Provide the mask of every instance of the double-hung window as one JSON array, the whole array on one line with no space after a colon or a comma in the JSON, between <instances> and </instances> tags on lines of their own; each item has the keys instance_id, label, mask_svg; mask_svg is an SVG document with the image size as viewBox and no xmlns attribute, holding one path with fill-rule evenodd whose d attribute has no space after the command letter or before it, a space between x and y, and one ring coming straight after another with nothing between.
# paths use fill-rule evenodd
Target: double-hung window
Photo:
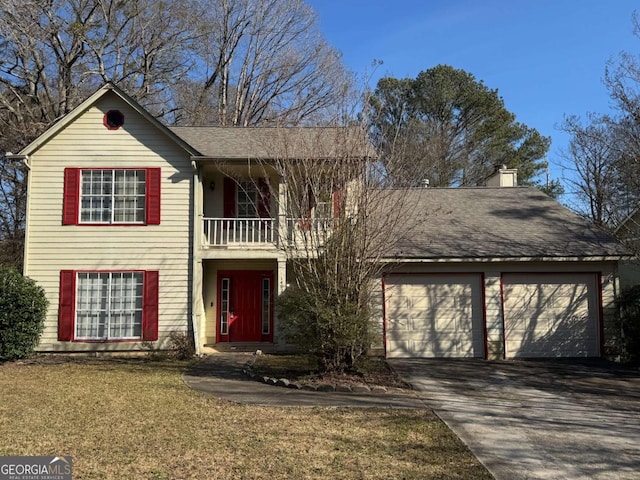
<instances>
[{"instance_id":1,"label":"double-hung window","mask_svg":"<svg viewBox=\"0 0 640 480\"><path fill-rule=\"evenodd\" d=\"M77 278L77 289L75 338L79 340L118 340L137 339L141 338L142 332L143 297L143 272L133 272L83 273L79 272Z\"/></svg>"},{"instance_id":2,"label":"double-hung window","mask_svg":"<svg viewBox=\"0 0 640 480\"><path fill-rule=\"evenodd\" d=\"M80 210L80 223L108 223L112 224L125 223L132 224L145 222L146 182L146 170L94 170L82 170L81 175Z\"/></svg>"},{"instance_id":3,"label":"double-hung window","mask_svg":"<svg viewBox=\"0 0 640 480\"><path fill-rule=\"evenodd\" d=\"M253 181L241 181L238 183L237 194L237 218L258 218L258 194L256 186Z\"/></svg>"},{"instance_id":4,"label":"double-hung window","mask_svg":"<svg viewBox=\"0 0 640 480\"><path fill-rule=\"evenodd\" d=\"M161 168L122 169L65 168L63 204L63 225L147 225L160 223L160 194Z\"/></svg>"},{"instance_id":5,"label":"double-hung window","mask_svg":"<svg viewBox=\"0 0 640 480\"><path fill-rule=\"evenodd\" d=\"M158 337L158 313L159 271L85 271L63 270L60 274L60 290L58 324L58 341L155 341Z\"/></svg>"}]
</instances>

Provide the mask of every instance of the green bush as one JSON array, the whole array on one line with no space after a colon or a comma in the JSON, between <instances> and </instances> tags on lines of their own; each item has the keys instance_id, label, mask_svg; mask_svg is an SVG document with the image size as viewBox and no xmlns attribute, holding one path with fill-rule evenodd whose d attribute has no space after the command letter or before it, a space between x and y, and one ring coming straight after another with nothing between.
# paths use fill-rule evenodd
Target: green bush
<instances>
[{"instance_id":1,"label":"green bush","mask_svg":"<svg viewBox=\"0 0 640 480\"><path fill-rule=\"evenodd\" d=\"M0 361L14 360L27 357L32 354L39 341L43 329L45 317L48 305L44 290L32 280L22 275L12 268L0 265Z\"/></svg>"},{"instance_id":2,"label":"green bush","mask_svg":"<svg viewBox=\"0 0 640 480\"><path fill-rule=\"evenodd\" d=\"M328 293L316 294L289 287L278 299L276 306L279 324L288 342L296 344L304 351L316 355L322 372L330 371L339 372L351 369L356 360L367 351L373 339L369 308L359 307L357 303Z\"/></svg>"},{"instance_id":3,"label":"green bush","mask_svg":"<svg viewBox=\"0 0 640 480\"><path fill-rule=\"evenodd\" d=\"M625 289L617 298L616 301L620 323L621 337L621 353L622 361L626 363L640 364L640 285Z\"/></svg>"}]
</instances>

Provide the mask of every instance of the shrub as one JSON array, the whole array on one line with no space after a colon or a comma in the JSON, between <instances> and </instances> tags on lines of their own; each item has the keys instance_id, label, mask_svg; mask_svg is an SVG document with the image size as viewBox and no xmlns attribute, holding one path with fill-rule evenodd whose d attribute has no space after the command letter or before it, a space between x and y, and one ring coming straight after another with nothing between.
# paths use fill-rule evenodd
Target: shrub
<instances>
[{"instance_id":1,"label":"shrub","mask_svg":"<svg viewBox=\"0 0 640 480\"><path fill-rule=\"evenodd\" d=\"M296 344L303 350L315 355L323 372L332 371L339 372L350 369L358 358L366 352L373 339L369 309L361 307L355 302L328 293L316 294L290 287L278 299L276 307L279 323L288 342Z\"/></svg>"},{"instance_id":2,"label":"shrub","mask_svg":"<svg viewBox=\"0 0 640 480\"><path fill-rule=\"evenodd\" d=\"M621 357L623 362L635 364L640 364L640 285L625 289L617 298L616 301L620 323L621 337Z\"/></svg>"},{"instance_id":3,"label":"shrub","mask_svg":"<svg viewBox=\"0 0 640 480\"><path fill-rule=\"evenodd\" d=\"M169 335L169 347L170 357L181 360L191 359L195 354L195 349L192 336L185 332L179 331L172 331Z\"/></svg>"},{"instance_id":4,"label":"shrub","mask_svg":"<svg viewBox=\"0 0 640 480\"><path fill-rule=\"evenodd\" d=\"M23 276L14 269L6 266L0 266L0 360L14 360L27 357L32 354L39 341L43 329L45 317L48 305L44 290L32 280Z\"/></svg>"}]
</instances>

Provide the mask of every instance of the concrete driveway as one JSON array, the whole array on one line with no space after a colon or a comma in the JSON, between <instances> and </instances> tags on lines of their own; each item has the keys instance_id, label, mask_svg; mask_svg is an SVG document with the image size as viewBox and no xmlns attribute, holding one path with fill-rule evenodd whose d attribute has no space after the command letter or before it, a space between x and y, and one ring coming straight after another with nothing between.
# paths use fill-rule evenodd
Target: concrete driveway
<instances>
[{"instance_id":1,"label":"concrete driveway","mask_svg":"<svg viewBox=\"0 0 640 480\"><path fill-rule=\"evenodd\" d=\"M393 359L388 362L418 390L418 394L468 446L497 479L640 479L640 373L612 368L602 364L583 364L537 361L492 362L478 360Z\"/></svg>"}]
</instances>

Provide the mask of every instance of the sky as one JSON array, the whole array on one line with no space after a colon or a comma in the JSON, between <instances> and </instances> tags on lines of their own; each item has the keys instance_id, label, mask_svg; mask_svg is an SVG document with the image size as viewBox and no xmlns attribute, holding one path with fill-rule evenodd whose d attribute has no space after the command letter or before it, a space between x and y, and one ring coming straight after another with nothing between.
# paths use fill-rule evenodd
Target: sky
<instances>
[{"instance_id":1,"label":"sky","mask_svg":"<svg viewBox=\"0 0 640 480\"><path fill-rule=\"evenodd\" d=\"M551 179L572 174L559 166L562 153L567 147L569 137L557 129L565 115L584 115L588 112L606 113L610 111L611 102L602 80L607 62L623 51L640 54L640 39L633 35L631 16L640 3L628 0L333 0L306 0L318 13L320 27L328 42L342 53L346 66L373 88L380 77L415 78L418 73L440 64L446 64L469 72L491 89L497 89L508 110L515 114L517 120L553 139L548 157ZM373 60L381 60L383 64L373 68Z\"/></svg>"}]
</instances>

